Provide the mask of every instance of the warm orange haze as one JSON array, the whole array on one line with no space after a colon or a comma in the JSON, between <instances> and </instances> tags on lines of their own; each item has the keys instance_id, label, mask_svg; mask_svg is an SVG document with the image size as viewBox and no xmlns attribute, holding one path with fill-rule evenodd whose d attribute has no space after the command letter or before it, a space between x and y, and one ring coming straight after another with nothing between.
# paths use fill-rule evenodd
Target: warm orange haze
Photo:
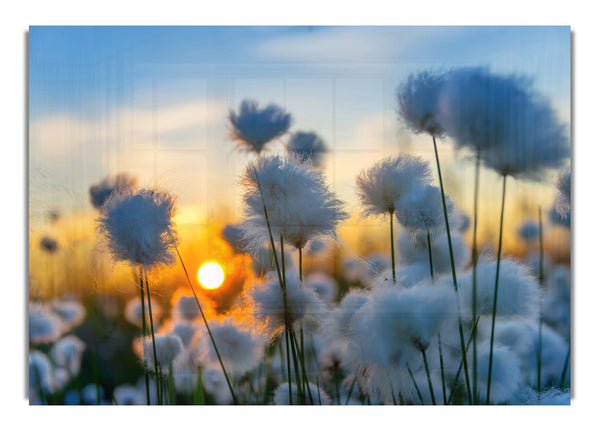
<instances>
[{"instance_id":1,"label":"warm orange haze","mask_svg":"<svg viewBox=\"0 0 600 431\"><path fill-rule=\"evenodd\" d=\"M288 404L385 405L570 404L571 374L571 251L570 32L568 27L289 27L265 28L243 27L81 27L32 27L30 40L29 221L29 391L30 404Z\"/></svg>"}]
</instances>

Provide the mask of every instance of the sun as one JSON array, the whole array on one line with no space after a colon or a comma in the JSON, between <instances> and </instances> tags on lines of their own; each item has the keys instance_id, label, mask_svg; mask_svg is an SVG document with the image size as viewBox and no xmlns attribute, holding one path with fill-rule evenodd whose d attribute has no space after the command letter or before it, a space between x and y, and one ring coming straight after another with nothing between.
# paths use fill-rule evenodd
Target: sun
<instances>
[{"instance_id":1,"label":"sun","mask_svg":"<svg viewBox=\"0 0 600 431\"><path fill-rule=\"evenodd\" d=\"M204 264L199 268L198 273L198 279L201 285L207 289L215 289L219 288L222 284L224 280L224 272L220 265L215 262L209 262Z\"/></svg>"}]
</instances>

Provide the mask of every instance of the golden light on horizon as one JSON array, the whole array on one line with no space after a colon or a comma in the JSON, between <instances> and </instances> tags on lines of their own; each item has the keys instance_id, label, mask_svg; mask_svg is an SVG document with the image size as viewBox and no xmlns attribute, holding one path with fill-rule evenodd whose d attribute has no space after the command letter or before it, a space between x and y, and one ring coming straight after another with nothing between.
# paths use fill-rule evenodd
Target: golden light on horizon
<instances>
[{"instance_id":1,"label":"golden light on horizon","mask_svg":"<svg viewBox=\"0 0 600 431\"><path fill-rule=\"evenodd\" d=\"M224 280L224 272L222 268L218 263L214 262L209 262L204 264L199 268L198 273L198 279L201 285L205 288L211 290L219 288L222 284Z\"/></svg>"}]
</instances>

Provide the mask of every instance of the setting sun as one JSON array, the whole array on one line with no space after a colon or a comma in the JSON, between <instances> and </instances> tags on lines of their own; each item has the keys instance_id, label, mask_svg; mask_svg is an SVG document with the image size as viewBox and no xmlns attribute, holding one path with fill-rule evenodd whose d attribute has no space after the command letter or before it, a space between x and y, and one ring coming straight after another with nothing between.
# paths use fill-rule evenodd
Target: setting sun
<instances>
[{"instance_id":1,"label":"setting sun","mask_svg":"<svg viewBox=\"0 0 600 431\"><path fill-rule=\"evenodd\" d=\"M208 289L216 289L220 287L224 280L224 272L220 265L214 262L210 262L201 266L198 272L198 279L202 286Z\"/></svg>"}]
</instances>

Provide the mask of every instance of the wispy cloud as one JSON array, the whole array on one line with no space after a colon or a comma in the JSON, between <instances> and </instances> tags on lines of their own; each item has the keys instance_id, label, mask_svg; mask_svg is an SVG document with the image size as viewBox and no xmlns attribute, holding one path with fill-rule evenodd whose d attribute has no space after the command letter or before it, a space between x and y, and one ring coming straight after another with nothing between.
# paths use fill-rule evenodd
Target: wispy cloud
<instances>
[{"instance_id":1,"label":"wispy cloud","mask_svg":"<svg viewBox=\"0 0 600 431\"><path fill-rule=\"evenodd\" d=\"M364 61L383 62L388 61L418 41L432 34L449 30L438 27L397 27L393 28L383 27L337 27L335 28L324 28L308 29L297 34L265 40L256 46L255 52L260 58L273 60L311 62L360 62Z\"/></svg>"}]
</instances>

